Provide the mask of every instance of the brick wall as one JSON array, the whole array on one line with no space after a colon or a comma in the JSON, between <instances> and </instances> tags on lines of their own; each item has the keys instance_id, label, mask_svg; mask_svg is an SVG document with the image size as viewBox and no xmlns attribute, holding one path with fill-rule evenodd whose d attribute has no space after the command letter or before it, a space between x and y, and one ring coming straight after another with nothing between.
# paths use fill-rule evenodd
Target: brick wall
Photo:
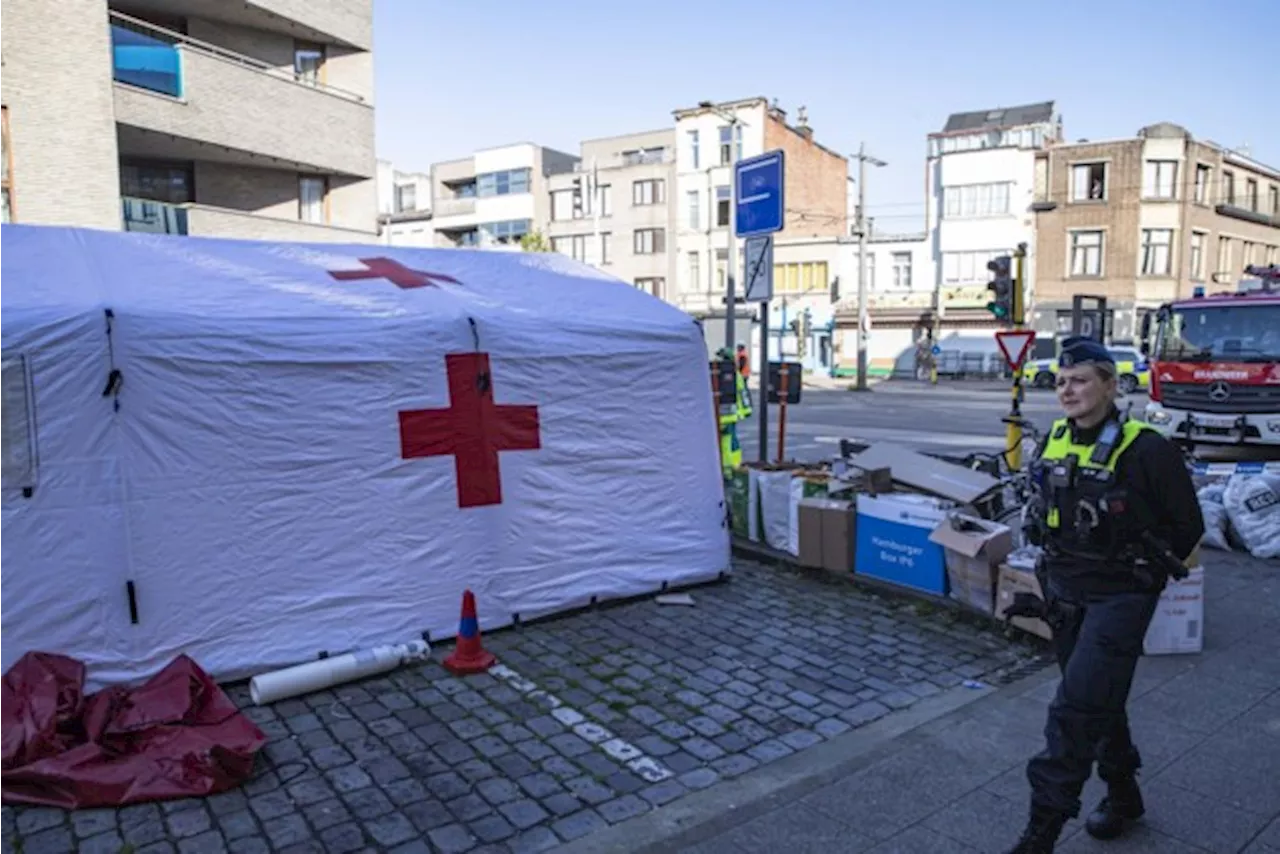
<instances>
[{"instance_id":1,"label":"brick wall","mask_svg":"<svg viewBox=\"0 0 1280 854\"><path fill-rule=\"evenodd\" d=\"M768 117L765 123L764 150L781 149L785 152L785 197L787 227L776 237L785 238L847 235L847 187L848 165L844 158L830 152L776 118Z\"/></svg>"},{"instance_id":2,"label":"brick wall","mask_svg":"<svg viewBox=\"0 0 1280 854\"><path fill-rule=\"evenodd\" d=\"M1069 302L1074 294L1098 295L1117 300L1134 300L1140 238L1140 202L1142 179L1142 140L1070 146L1050 150L1049 199L1058 205L1055 210L1036 214L1036 302ZM1103 274L1099 277L1072 277L1068 275L1072 230L1096 230L1104 231ZM1071 202L1072 164L1100 161L1108 163L1106 201Z\"/></svg>"},{"instance_id":3,"label":"brick wall","mask_svg":"<svg viewBox=\"0 0 1280 854\"><path fill-rule=\"evenodd\" d=\"M98 0L5 0L0 52L4 59L2 100L9 113L13 168L13 203L16 222L55 223L110 229L122 228L116 136L113 114L111 54L106 4Z\"/></svg>"},{"instance_id":4,"label":"brick wall","mask_svg":"<svg viewBox=\"0 0 1280 854\"><path fill-rule=\"evenodd\" d=\"M182 101L126 87L115 88L115 115L120 122L161 132L310 165L320 170L372 177L376 174L373 109L369 106L191 50L182 50L184 97Z\"/></svg>"}]
</instances>

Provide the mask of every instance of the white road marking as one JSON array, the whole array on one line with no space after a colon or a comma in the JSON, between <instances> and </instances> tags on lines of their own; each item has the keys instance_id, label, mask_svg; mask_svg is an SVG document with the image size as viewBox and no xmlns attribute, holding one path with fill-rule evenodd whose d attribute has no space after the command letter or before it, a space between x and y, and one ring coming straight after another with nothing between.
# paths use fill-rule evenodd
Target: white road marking
<instances>
[{"instance_id":1,"label":"white road marking","mask_svg":"<svg viewBox=\"0 0 1280 854\"><path fill-rule=\"evenodd\" d=\"M504 682L510 687L550 708L552 716L590 744L596 746L613 759L621 762L643 779L651 783L661 782L673 776L673 772L632 744L617 736L602 724L587 719L585 714L565 704L556 696L540 688L533 682L523 677L505 665L497 664L488 670L491 675Z\"/></svg>"}]
</instances>

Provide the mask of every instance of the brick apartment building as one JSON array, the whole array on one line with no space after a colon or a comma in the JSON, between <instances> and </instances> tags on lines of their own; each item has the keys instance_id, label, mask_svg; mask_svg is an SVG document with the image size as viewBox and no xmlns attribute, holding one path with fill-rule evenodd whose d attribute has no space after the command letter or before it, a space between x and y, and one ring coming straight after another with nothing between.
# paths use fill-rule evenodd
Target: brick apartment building
<instances>
[{"instance_id":1,"label":"brick apartment building","mask_svg":"<svg viewBox=\"0 0 1280 854\"><path fill-rule=\"evenodd\" d=\"M1054 145L1036 154L1036 268L1033 321L1038 332L1054 333L1069 329L1072 297L1077 294L1106 296L1114 340L1134 339L1144 313L1173 298L1190 296L1196 286L1227 289L1240 279L1247 264L1280 263L1280 171L1216 144L1194 139L1185 128L1161 122L1144 128L1132 139Z\"/></svg>"},{"instance_id":2,"label":"brick apartment building","mask_svg":"<svg viewBox=\"0 0 1280 854\"><path fill-rule=\"evenodd\" d=\"M815 238L848 237L847 158L817 142L801 108L796 125L788 124L785 111L759 97L676 110L675 216L674 275L676 286L669 300L702 320L711 350L722 342L728 253L732 244L736 249L735 269L740 283L744 264L743 241L730 238L732 179L730 163L779 148L785 152L786 228L774 237L778 245ZM831 323L830 279L838 273L824 263L817 281L810 266L797 266L797 280L775 281L775 293L789 293L792 316L807 309L820 325ZM750 324L757 311L756 305L739 305L736 314L740 342L747 343Z\"/></svg>"},{"instance_id":3,"label":"brick apartment building","mask_svg":"<svg viewBox=\"0 0 1280 854\"><path fill-rule=\"evenodd\" d=\"M242 0L212 3L202 0L5 0L2 54L6 219L18 222L263 239L371 242L376 239L377 207L372 64L372 0Z\"/></svg>"}]
</instances>

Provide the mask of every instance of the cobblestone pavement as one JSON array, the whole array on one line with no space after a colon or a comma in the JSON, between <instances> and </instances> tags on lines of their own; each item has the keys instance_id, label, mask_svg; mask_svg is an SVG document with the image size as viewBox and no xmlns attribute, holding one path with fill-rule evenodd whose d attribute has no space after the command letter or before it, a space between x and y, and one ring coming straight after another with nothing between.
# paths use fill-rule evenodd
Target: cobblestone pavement
<instances>
[{"instance_id":1,"label":"cobblestone pavement","mask_svg":"<svg viewBox=\"0 0 1280 854\"><path fill-rule=\"evenodd\" d=\"M884 598L852 586L740 561L734 580L693 590L694 606L659 605L650 599L597 609L486 636L486 646L499 656L500 666L485 675L453 679L437 664L446 652L437 646L431 663L264 708L249 706L246 685L228 689L270 738L256 776L239 790L203 799L69 813L48 809L3 809L4 852L347 852L528 852L545 850L662 806L684 795L833 738L970 679L991 679L1036 657L1036 650L928 606Z\"/></svg>"}]
</instances>

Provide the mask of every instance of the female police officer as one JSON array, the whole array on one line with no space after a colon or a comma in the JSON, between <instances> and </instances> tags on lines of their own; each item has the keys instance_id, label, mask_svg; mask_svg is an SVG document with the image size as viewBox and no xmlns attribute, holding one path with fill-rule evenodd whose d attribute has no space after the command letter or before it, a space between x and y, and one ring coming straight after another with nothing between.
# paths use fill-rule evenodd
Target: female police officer
<instances>
[{"instance_id":1,"label":"female police officer","mask_svg":"<svg viewBox=\"0 0 1280 854\"><path fill-rule=\"evenodd\" d=\"M1148 425L1122 417L1115 405L1116 365L1105 347L1089 338L1075 337L1063 341L1057 381L1057 396L1066 416L1056 422L1045 439L1034 470L1038 496L1029 509L1029 538L1044 548L1039 574L1045 601L1035 600L1050 626L1062 678L1047 715L1045 749L1028 763L1027 774L1032 789L1030 822L1011 854L1051 853L1065 822L1080 812L1080 794L1096 763L1109 792L1087 821L1087 832L1102 840L1118 836L1145 811L1136 780L1141 761L1130 735L1125 705L1147 629L1168 576L1177 573L1204 533L1203 522L1194 487L1179 449Z\"/></svg>"}]
</instances>

